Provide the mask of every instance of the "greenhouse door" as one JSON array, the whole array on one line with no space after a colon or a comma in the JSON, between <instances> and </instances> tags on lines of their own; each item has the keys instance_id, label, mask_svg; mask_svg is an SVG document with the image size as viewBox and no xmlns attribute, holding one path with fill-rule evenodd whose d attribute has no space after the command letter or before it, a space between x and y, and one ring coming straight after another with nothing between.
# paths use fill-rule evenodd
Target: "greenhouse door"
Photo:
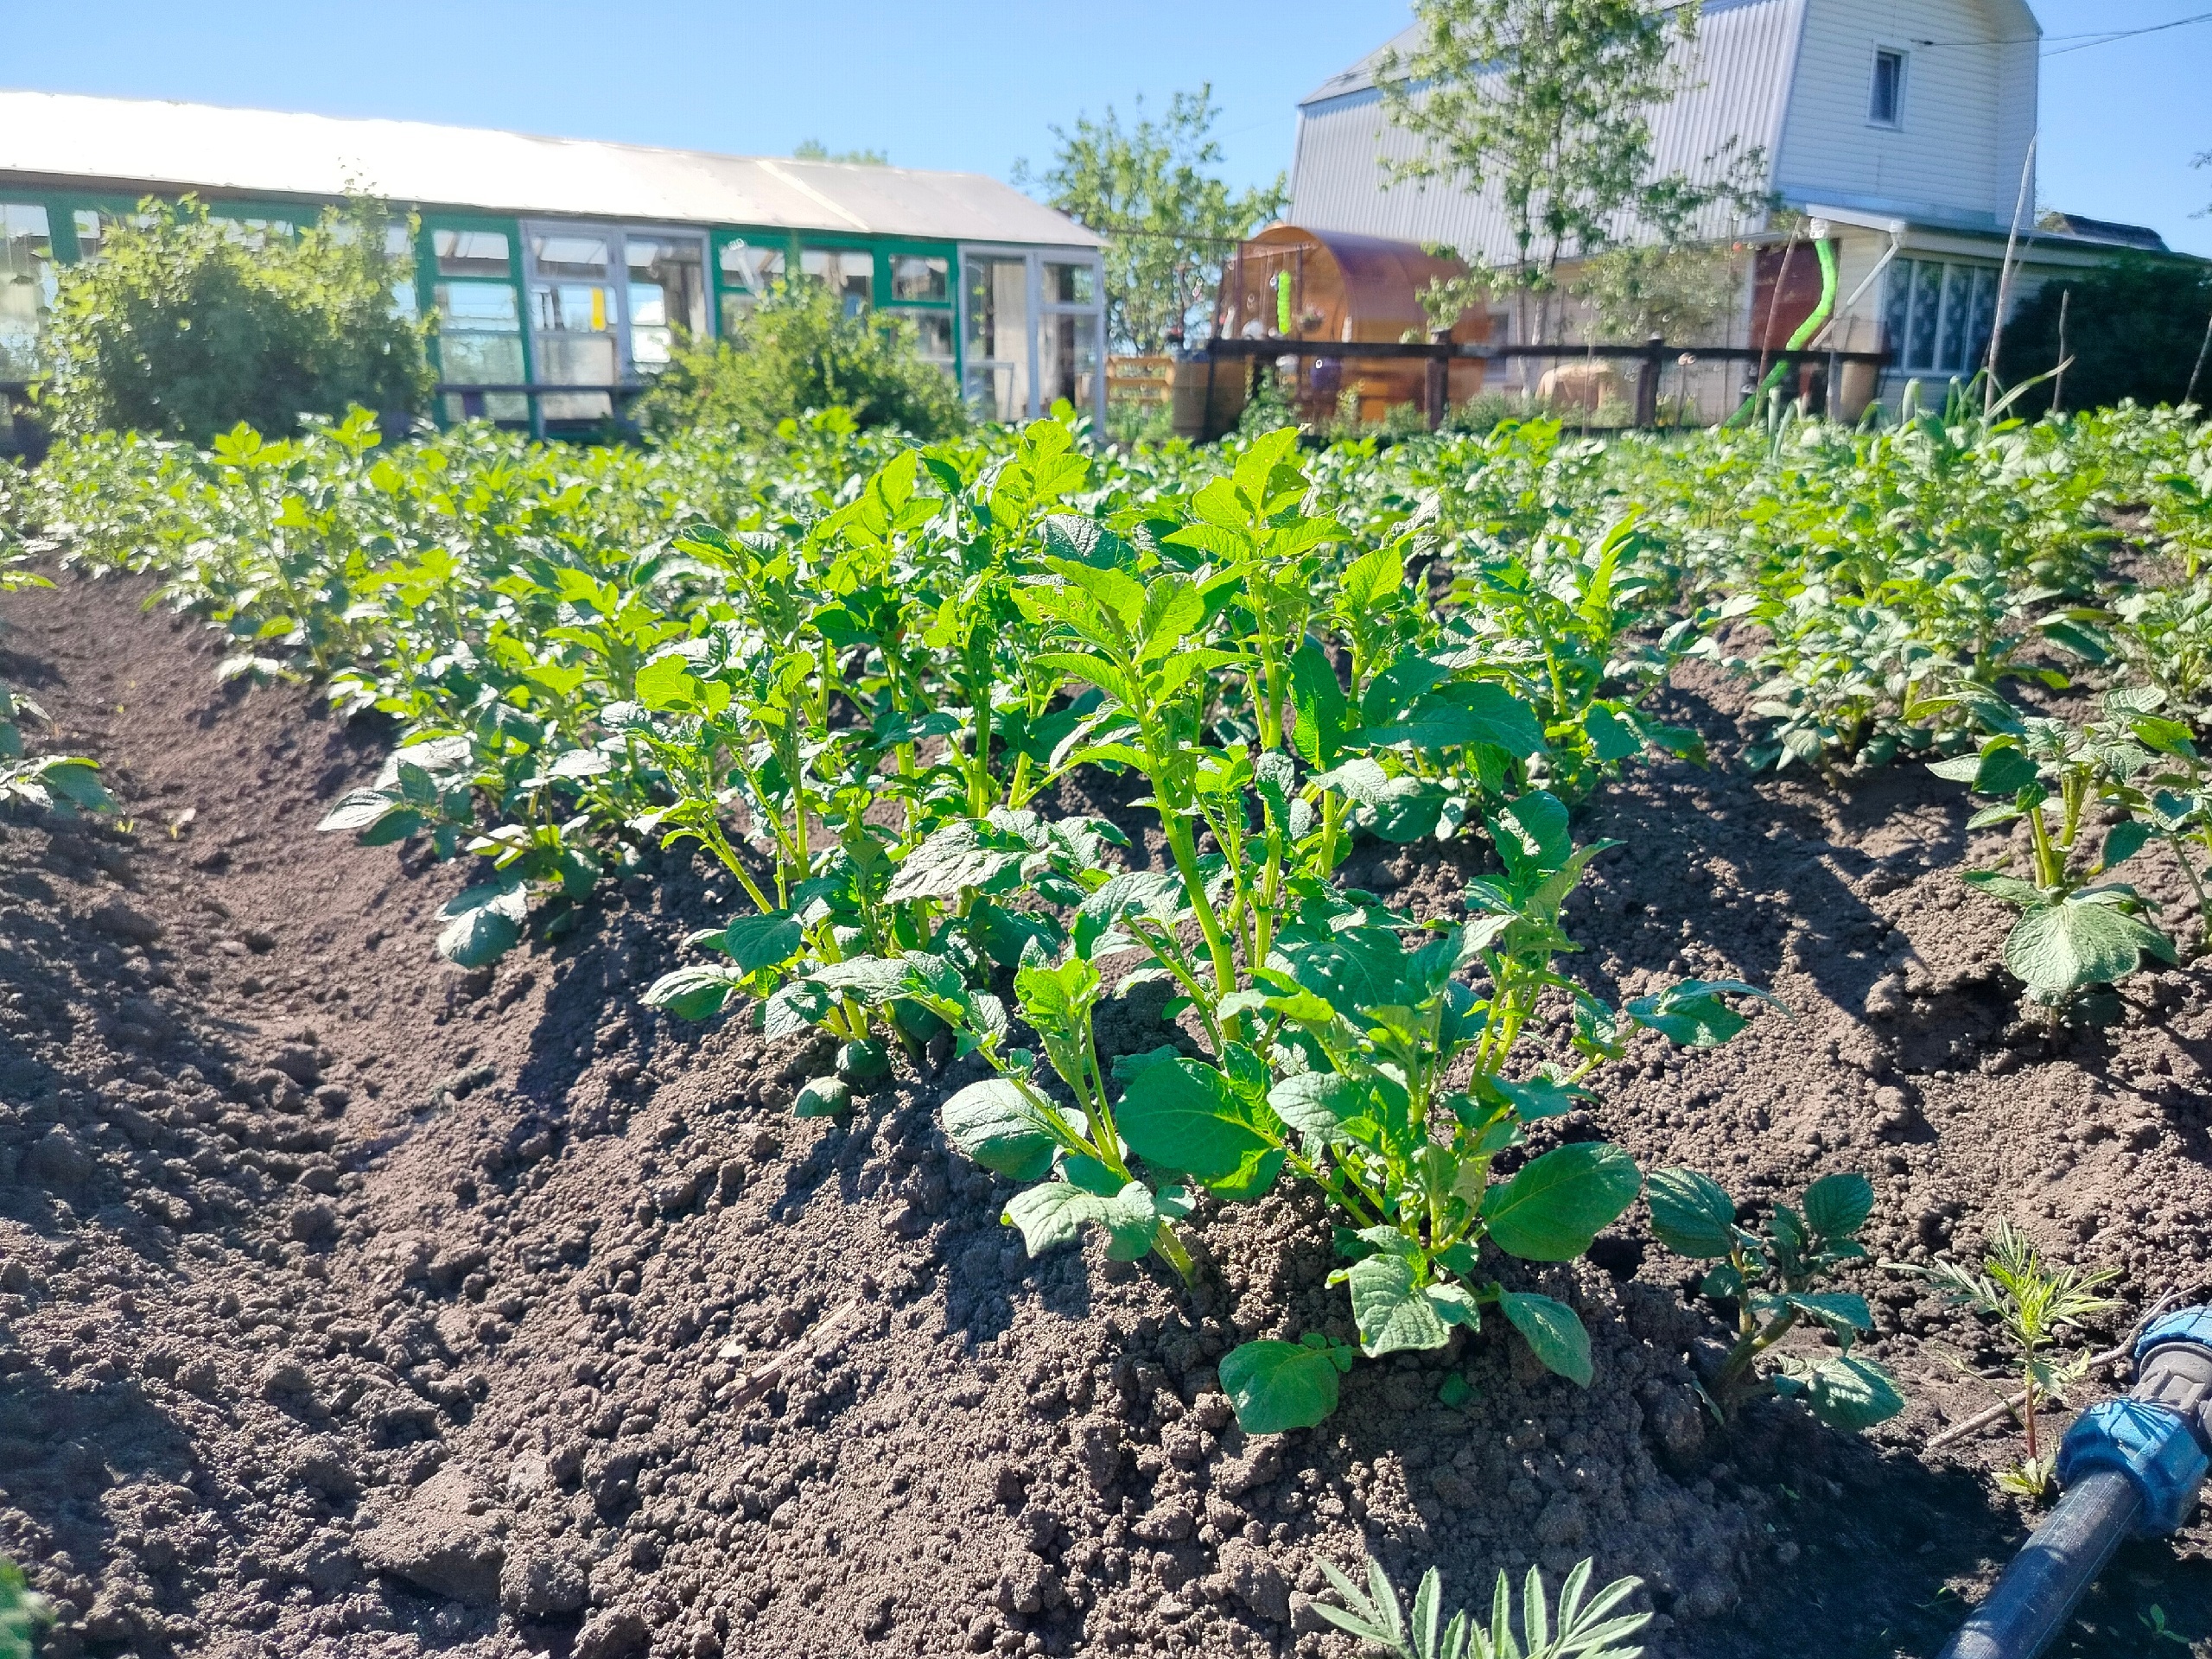
<instances>
[{"instance_id":1,"label":"greenhouse door","mask_svg":"<svg viewBox=\"0 0 2212 1659\"><path fill-rule=\"evenodd\" d=\"M984 418L1012 423L1040 416L1061 398L1096 419L1103 419L1103 320L1102 271L1096 257L1081 252L968 247L961 251L960 315L964 395L972 409Z\"/></svg>"}]
</instances>

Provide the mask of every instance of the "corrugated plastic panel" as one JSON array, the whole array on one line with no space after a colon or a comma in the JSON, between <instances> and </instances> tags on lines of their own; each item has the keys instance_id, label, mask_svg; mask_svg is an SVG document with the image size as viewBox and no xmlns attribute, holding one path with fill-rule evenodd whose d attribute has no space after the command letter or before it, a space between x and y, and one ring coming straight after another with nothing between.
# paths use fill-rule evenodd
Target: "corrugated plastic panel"
<instances>
[{"instance_id":1,"label":"corrugated plastic panel","mask_svg":"<svg viewBox=\"0 0 2212 1659\"><path fill-rule=\"evenodd\" d=\"M0 93L0 175L46 181L95 181L124 188L186 188L266 196L333 197L353 188L410 203L523 213L874 233L916 238L1096 248L1100 239L1058 213L998 181L977 175L728 156L399 121L350 119L182 104L9 91Z\"/></svg>"}]
</instances>

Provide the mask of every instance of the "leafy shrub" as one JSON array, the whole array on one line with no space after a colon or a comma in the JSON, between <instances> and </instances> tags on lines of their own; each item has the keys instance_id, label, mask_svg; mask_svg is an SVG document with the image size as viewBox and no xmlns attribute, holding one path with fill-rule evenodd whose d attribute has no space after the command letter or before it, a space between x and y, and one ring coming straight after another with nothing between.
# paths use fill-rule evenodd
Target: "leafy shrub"
<instances>
[{"instance_id":1,"label":"leafy shrub","mask_svg":"<svg viewBox=\"0 0 2212 1659\"><path fill-rule=\"evenodd\" d=\"M777 285L728 338L677 351L675 360L638 405L638 418L650 430L669 432L702 427L728 427L764 435L807 411L840 406L850 410L859 428L895 427L925 441L950 436L968 424L957 388L942 370L918 356L913 324L888 312L847 315L840 298L822 283L802 281Z\"/></svg>"},{"instance_id":2,"label":"leafy shrub","mask_svg":"<svg viewBox=\"0 0 2212 1659\"><path fill-rule=\"evenodd\" d=\"M2197 265L2133 256L2046 285L2006 323L2001 343L2001 378L2009 385L2051 371L2064 356L2072 358L2063 381L2063 405L2075 409L2111 405L2130 398L2145 404L2182 402L2212 314L2212 273ZM2031 388L2021 402L2025 411L2041 412L2050 408L2052 384ZM2060 308L2065 303L2065 352L2060 352ZM2198 398L2202 402L2208 389L2200 375Z\"/></svg>"},{"instance_id":3,"label":"leafy shrub","mask_svg":"<svg viewBox=\"0 0 2212 1659\"><path fill-rule=\"evenodd\" d=\"M6 1556L0 1556L0 1659L34 1659L41 1632L54 1621L54 1606L46 1598L31 1591L22 1568Z\"/></svg>"},{"instance_id":4,"label":"leafy shrub","mask_svg":"<svg viewBox=\"0 0 2212 1659\"><path fill-rule=\"evenodd\" d=\"M297 431L303 414L338 416L357 404L385 413L388 428L425 409L433 381L423 345L428 327L394 305L395 289L414 281L406 257L387 248L388 232L398 223L387 204L356 198L290 239L212 218L204 204L188 196L179 202L142 201L137 221L120 223L98 261L62 269L50 339L54 368L48 397L55 431L67 436L107 429L135 429L202 444L242 421L270 435Z\"/></svg>"}]
</instances>

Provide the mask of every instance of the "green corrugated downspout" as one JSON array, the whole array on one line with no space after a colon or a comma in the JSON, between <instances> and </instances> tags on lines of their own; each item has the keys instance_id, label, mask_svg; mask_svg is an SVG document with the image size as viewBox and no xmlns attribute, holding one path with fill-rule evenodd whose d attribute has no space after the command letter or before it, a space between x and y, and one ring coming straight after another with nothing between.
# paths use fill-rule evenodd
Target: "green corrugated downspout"
<instances>
[{"instance_id":1,"label":"green corrugated downspout","mask_svg":"<svg viewBox=\"0 0 2212 1659\"><path fill-rule=\"evenodd\" d=\"M1800 350L1828 321L1836 297L1837 270L1834 257L1823 226L1816 226L1815 248L1821 272L1821 292L1817 306L1790 337L1784 349L1785 353ZM1762 383L1724 425L1732 425L1746 417L1781 381L1791 363L1787 355L1775 364ZM1776 282L1780 283L1784 273L1777 271Z\"/></svg>"}]
</instances>

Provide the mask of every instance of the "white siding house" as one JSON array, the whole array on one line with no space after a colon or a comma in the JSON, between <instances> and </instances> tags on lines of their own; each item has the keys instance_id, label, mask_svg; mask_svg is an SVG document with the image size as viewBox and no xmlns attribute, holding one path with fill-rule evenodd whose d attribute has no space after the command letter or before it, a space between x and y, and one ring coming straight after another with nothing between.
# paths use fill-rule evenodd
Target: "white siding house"
<instances>
[{"instance_id":1,"label":"white siding house","mask_svg":"<svg viewBox=\"0 0 2212 1659\"><path fill-rule=\"evenodd\" d=\"M2116 245L2162 250L2155 233L2052 214L2038 226L2030 145L2036 131L2040 29L2024 0L1707 0L1694 40L1674 48L1688 90L1652 112L1656 169L1710 181L1732 156L1759 152L1764 185L1785 207L1827 224L1840 269L1838 316L1821 342L1840 349L1876 349L1887 336L1899 377L1969 373L1986 350L2005 242L2017 213L2021 247L2012 293L2024 299L2052 274L2107 258ZM1446 245L1496 265L1510 264L1516 251L1495 196L1446 185L1389 184L1380 161L1410 159L1419 143L1390 123L1375 79L1388 51L1409 54L1418 42L1417 25L1317 89L1300 105L1288 218L1300 226ZM1709 210L1697 233L1742 250L1738 307L1726 344L1751 344L1756 283L1771 283L1786 257L1764 210L1748 217L1726 205ZM1542 339L1582 339L1572 306L1551 318ZM1637 227L1623 223L1615 233L1633 240ZM1793 264L1784 288L1803 281Z\"/></svg>"}]
</instances>

